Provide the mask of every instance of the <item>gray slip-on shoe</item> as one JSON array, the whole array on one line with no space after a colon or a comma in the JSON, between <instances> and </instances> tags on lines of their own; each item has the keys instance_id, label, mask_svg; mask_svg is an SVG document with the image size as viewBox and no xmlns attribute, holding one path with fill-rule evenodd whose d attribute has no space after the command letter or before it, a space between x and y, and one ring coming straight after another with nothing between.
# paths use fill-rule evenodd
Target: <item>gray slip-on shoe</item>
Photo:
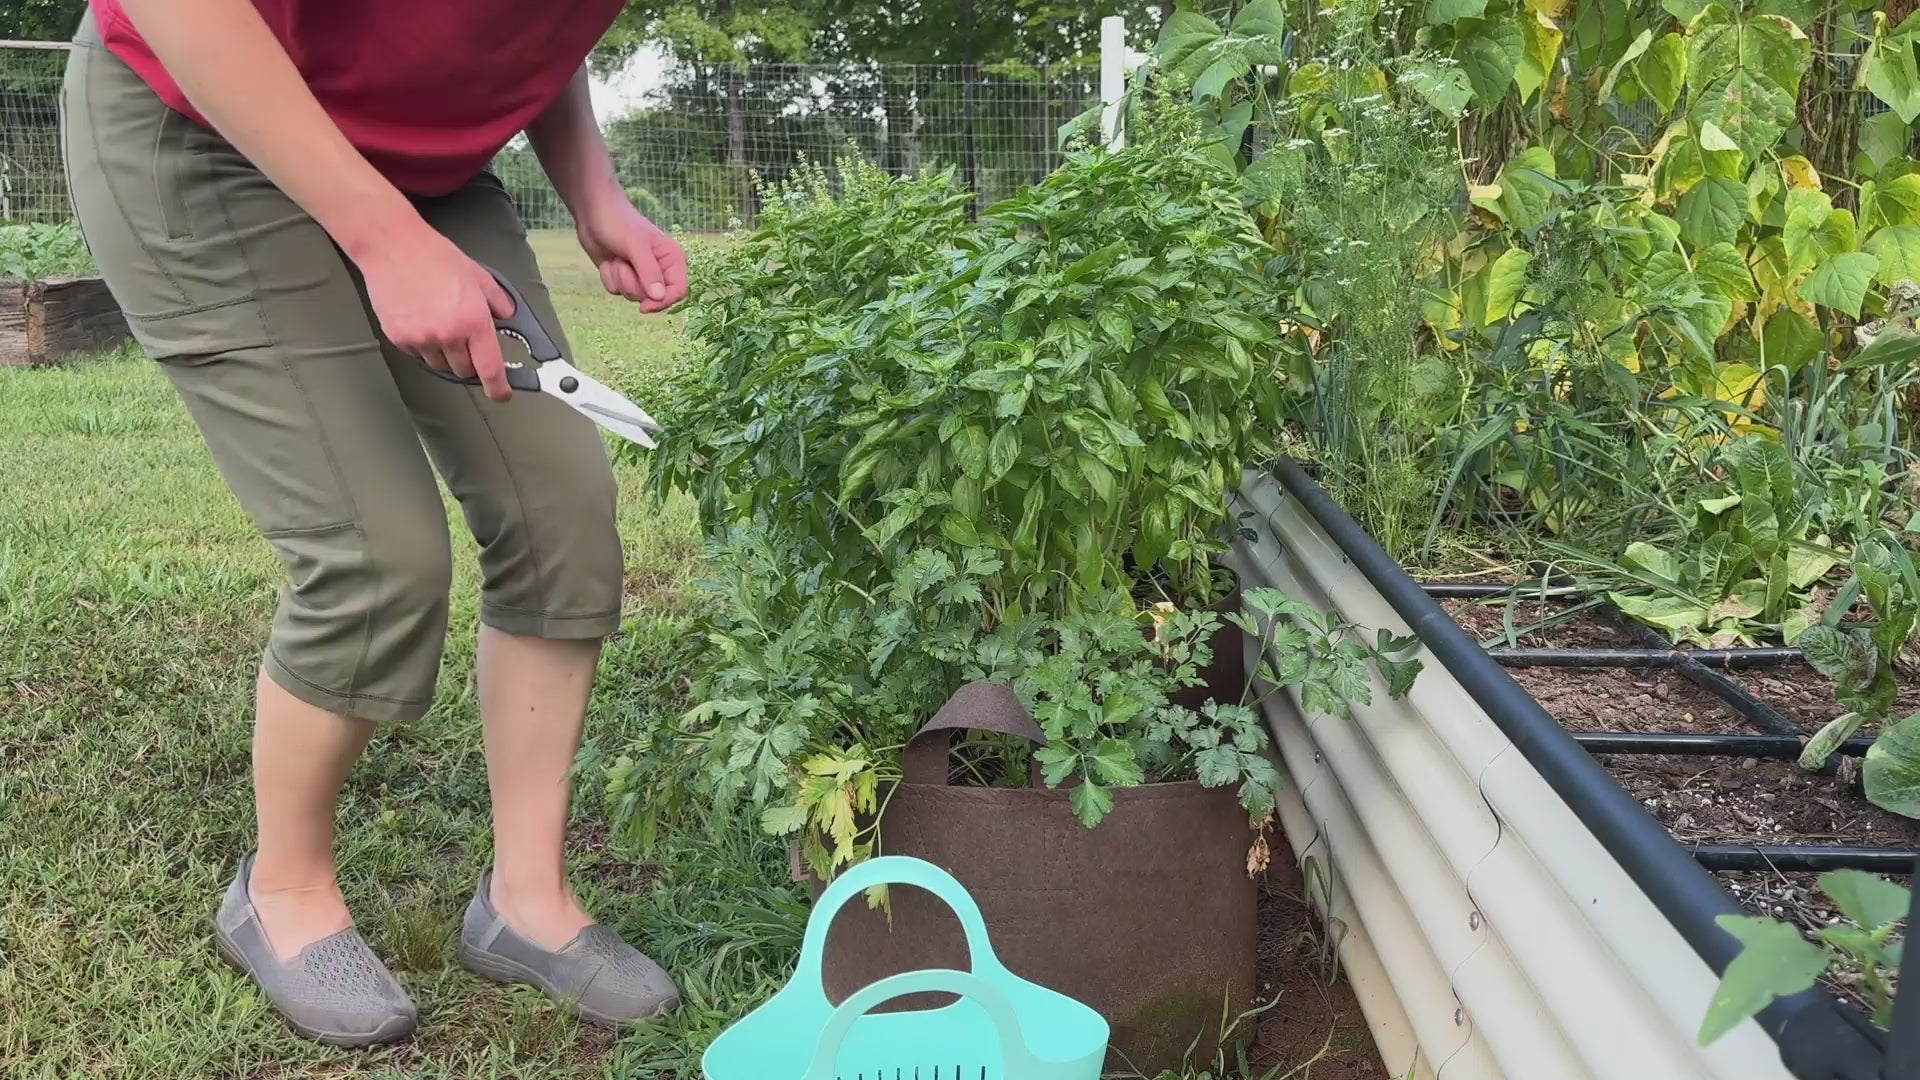
<instances>
[{"instance_id":1,"label":"gray slip-on shoe","mask_svg":"<svg viewBox=\"0 0 1920 1080\"><path fill-rule=\"evenodd\" d=\"M412 1033L417 1023L417 1007L352 926L310 944L291 960L283 963L272 949L251 902L248 887L254 857L251 852L242 861L215 918L214 941L220 956L255 982L268 1001L294 1031L310 1039L341 1048L360 1048L396 1041Z\"/></svg>"},{"instance_id":2,"label":"gray slip-on shoe","mask_svg":"<svg viewBox=\"0 0 1920 1080\"><path fill-rule=\"evenodd\" d=\"M598 924L589 925L558 951L545 949L513 930L490 902L491 869L483 874L465 915L456 955L470 971L501 983L533 985L552 998L576 1009L583 1017L598 1024L615 1027L654 1018L679 1006L679 993L664 969L620 938L613 930Z\"/></svg>"}]
</instances>

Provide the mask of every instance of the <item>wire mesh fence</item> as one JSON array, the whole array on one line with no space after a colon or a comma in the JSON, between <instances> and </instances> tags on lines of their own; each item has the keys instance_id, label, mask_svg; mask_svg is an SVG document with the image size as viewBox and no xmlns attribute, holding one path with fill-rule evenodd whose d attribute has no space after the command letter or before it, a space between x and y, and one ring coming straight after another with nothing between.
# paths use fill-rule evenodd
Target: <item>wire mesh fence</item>
<instances>
[{"instance_id":1,"label":"wire mesh fence","mask_svg":"<svg viewBox=\"0 0 1920 1080\"><path fill-rule=\"evenodd\" d=\"M851 150L896 172L952 168L986 203L1006 196L1049 173L1059 163L1058 130L1098 100L1098 68L1092 65L960 67L864 64L860 65L765 65L664 71L651 88L600 106L603 132L623 185L641 208L664 226L714 232L755 217L761 179L780 179L806 159L829 163ZM64 221L71 217L59 141L59 94L66 49L52 46L0 48L0 221ZM565 209L523 138L499 153L493 165L531 228L561 227L570 223Z\"/></svg>"},{"instance_id":2,"label":"wire mesh fence","mask_svg":"<svg viewBox=\"0 0 1920 1080\"><path fill-rule=\"evenodd\" d=\"M753 222L761 195L759 181L782 178L805 159L826 163L852 151L897 173L950 168L988 205L1047 175L1060 161L1058 130L1099 103L1099 64L1087 62L1052 65L1000 64L982 67L861 64L816 65L664 66L638 91L597 90L603 131L623 186L641 209L665 226L705 233ZM59 142L59 90L67 49L61 44L0 42L0 221L57 222L71 218ZM1821 83L1848 91L1801 104L1812 135L1808 152L1824 170L1849 165L1859 125L1885 108L1846 79L1853 57L1842 53L1832 63L1848 69ZM568 226L565 209L523 138L500 152L493 165L531 228ZM1645 102L1616 104L1622 131L1648 146L1660 135L1657 109ZM1475 151L1498 161L1518 134L1508 132Z\"/></svg>"},{"instance_id":3,"label":"wire mesh fence","mask_svg":"<svg viewBox=\"0 0 1920 1080\"><path fill-rule=\"evenodd\" d=\"M59 91L67 53L63 47L35 45L26 47L0 47L0 221L59 222L71 218L59 134Z\"/></svg>"},{"instance_id":4,"label":"wire mesh fence","mask_svg":"<svg viewBox=\"0 0 1920 1080\"><path fill-rule=\"evenodd\" d=\"M851 151L896 173L952 168L983 202L992 202L1042 178L1059 163L1058 129L1098 101L1098 69L1084 66L971 68L952 66L865 65L757 65L675 71L656 89L614 111L602 127L623 183L636 204L661 224L699 231L724 229L733 221L752 221L760 196L757 179L781 179L804 159L827 163ZM534 227L565 224L566 214L527 147L515 145L499 155L495 169Z\"/></svg>"}]
</instances>

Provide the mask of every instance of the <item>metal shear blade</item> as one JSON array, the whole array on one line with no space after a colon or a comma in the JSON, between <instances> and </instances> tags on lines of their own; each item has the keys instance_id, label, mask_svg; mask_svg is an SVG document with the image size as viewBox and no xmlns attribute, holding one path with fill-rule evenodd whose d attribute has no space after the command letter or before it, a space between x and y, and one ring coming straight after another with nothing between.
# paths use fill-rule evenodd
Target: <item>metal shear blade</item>
<instances>
[{"instance_id":1,"label":"metal shear blade","mask_svg":"<svg viewBox=\"0 0 1920 1080\"><path fill-rule=\"evenodd\" d=\"M541 391L554 396L602 427L647 449L656 448L654 437L662 430L654 419L629 399L579 371L564 360L550 360L537 367Z\"/></svg>"}]
</instances>

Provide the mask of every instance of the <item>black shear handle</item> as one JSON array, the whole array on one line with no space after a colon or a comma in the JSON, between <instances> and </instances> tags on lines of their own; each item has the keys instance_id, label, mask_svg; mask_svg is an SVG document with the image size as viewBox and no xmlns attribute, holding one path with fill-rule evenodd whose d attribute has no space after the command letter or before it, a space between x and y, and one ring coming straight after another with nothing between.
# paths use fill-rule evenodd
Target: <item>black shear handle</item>
<instances>
[{"instance_id":1,"label":"black shear handle","mask_svg":"<svg viewBox=\"0 0 1920 1080\"><path fill-rule=\"evenodd\" d=\"M539 364L563 358L560 349L518 289L507 277L491 267L479 264L490 274L512 302L513 310L509 316L493 320L496 333L514 336L527 346L533 365L507 366L506 373L508 384L515 390L539 392L540 386L537 370ZM429 371L442 379L467 385L481 385L478 377L462 377L452 372L426 365Z\"/></svg>"}]
</instances>

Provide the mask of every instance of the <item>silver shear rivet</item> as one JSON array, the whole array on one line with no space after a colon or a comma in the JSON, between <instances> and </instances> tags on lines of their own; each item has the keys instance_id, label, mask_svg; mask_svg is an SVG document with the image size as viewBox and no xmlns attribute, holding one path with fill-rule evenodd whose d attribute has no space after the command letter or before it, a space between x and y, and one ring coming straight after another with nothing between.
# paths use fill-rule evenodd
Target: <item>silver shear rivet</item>
<instances>
[{"instance_id":1,"label":"silver shear rivet","mask_svg":"<svg viewBox=\"0 0 1920 1080\"><path fill-rule=\"evenodd\" d=\"M571 376L566 376L560 381L559 386L562 392L570 394L576 392L579 386L578 380Z\"/></svg>"},{"instance_id":2,"label":"silver shear rivet","mask_svg":"<svg viewBox=\"0 0 1920 1080\"><path fill-rule=\"evenodd\" d=\"M1470 929L1475 930L1479 930L1481 923L1481 915L1476 911L1470 913L1468 921Z\"/></svg>"}]
</instances>

